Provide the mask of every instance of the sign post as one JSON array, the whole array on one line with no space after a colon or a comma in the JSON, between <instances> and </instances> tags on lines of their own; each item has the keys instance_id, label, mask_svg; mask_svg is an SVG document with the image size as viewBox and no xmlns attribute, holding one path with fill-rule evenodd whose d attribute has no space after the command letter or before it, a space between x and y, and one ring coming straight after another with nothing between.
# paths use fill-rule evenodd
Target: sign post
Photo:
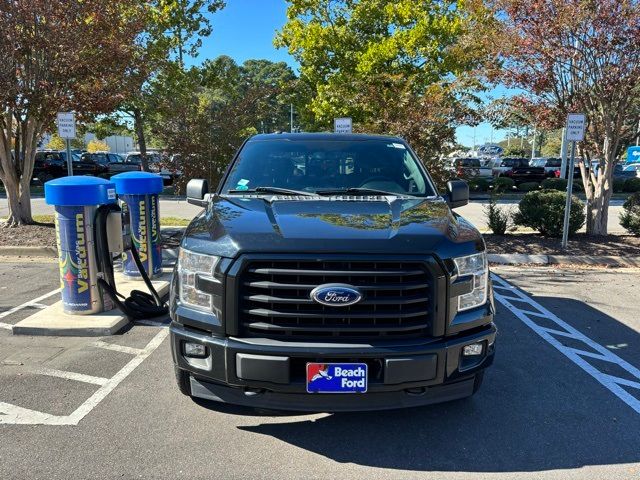
<instances>
[{"instance_id":1,"label":"sign post","mask_svg":"<svg viewBox=\"0 0 640 480\"><path fill-rule=\"evenodd\" d=\"M583 140L586 122L586 118L584 114L569 114L567 118L565 138L566 142L571 142L571 153L568 168L568 178L566 204L565 208L562 240L561 249L566 249L568 240L569 224L572 199L576 143Z\"/></svg>"},{"instance_id":2,"label":"sign post","mask_svg":"<svg viewBox=\"0 0 640 480\"><path fill-rule=\"evenodd\" d=\"M57 119L58 133L61 138L65 139L66 145L66 155L68 176L73 176L73 172L70 141L76 137L76 131L75 114L72 112L57 112Z\"/></svg>"},{"instance_id":3,"label":"sign post","mask_svg":"<svg viewBox=\"0 0 640 480\"><path fill-rule=\"evenodd\" d=\"M348 117L342 118L334 118L334 133L348 134L352 133L352 119Z\"/></svg>"}]
</instances>

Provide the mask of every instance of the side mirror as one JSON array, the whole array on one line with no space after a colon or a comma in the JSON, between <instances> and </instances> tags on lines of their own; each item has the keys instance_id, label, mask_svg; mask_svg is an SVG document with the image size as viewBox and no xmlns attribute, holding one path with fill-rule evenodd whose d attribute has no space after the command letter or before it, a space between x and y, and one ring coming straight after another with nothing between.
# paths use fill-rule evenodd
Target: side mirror
<instances>
[{"instance_id":1,"label":"side mirror","mask_svg":"<svg viewBox=\"0 0 640 480\"><path fill-rule=\"evenodd\" d=\"M468 204L469 200L469 189L468 185L465 181L457 180L454 180L447 182L447 201L451 209L463 206Z\"/></svg>"},{"instance_id":2,"label":"side mirror","mask_svg":"<svg viewBox=\"0 0 640 480\"><path fill-rule=\"evenodd\" d=\"M208 200L205 200L205 196L209 193L209 189L207 180L201 179L193 179L188 182L186 189L187 202L191 204L203 207L206 207Z\"/></svg>"}]
</instances>

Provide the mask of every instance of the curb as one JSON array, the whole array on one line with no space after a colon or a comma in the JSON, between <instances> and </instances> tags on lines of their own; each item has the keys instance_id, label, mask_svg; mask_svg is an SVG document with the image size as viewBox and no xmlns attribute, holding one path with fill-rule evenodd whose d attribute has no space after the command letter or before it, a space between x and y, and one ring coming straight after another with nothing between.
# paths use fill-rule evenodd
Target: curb
<instances>
[{"instance_id":1,"label":"curb","mask_svg":"<svg viewBox=\"0 0 640 480\"><path fill-rule=\"evenodd\" d=\"M488 261L493 264L510 265L528 264L541 265L556 265L560 264L612 266L635 267L640 268L640 257L602 256L546 255L512 254L488 254ZM53 258L57 257L57 247L18 246L0 246L0 256L48 257ZM177 257L177 249L165 249L168 253L170 257Z\"/></svg>"},{"instance_id":2,"label":"curb","mask_svg":"<svg viewBox=\"0 0 640 480\"><path fill-rule=\"evenodd\" d=\"M18 256L41 257L57 257L58 255L56 247L37 246L0 246L0 256Z\"/></svg>"},{"instance_id":3,"label":"curb","mask_svg":"<svg viewBox=\"0 0 640 480\"><path fill-rule=\"evenodd\" d=\"M487 256L490 263L506 265L532 264L539 265L555 265L564 264L579 265L629 267L640 267L640 257L602 256L584 256L562 255L539 255L517 254L488 254Z\"/></svg>"}]
</instances>

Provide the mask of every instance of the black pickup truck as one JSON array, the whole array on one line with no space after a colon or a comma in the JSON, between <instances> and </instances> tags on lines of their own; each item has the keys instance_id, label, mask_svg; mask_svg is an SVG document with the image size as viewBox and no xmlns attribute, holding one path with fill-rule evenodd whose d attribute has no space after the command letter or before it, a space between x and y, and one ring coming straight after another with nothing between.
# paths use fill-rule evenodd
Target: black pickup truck
<instances>
[{"instance_id":1,"label":"black pickup truck","mask_svg":"<svg viewBox=\"0 0 640 480\"><path fill-rule=\"evenodd\" d=\"M113 175L129 171L140 171L140 166L126 163L121 155L107 152L95 152L93 153L83 153L77 163L78 167L90 168L92 167L102 169L101 176L109 178ZM76 169L76 163L74 163L74 174Z\"/></svg>"},{"instance_id":2,"label":"black pickup truck","mask_svg":"<svg viewBox=\"0 0 640 480\"><path fill-rule=\"evenodd\" d=\"M385 136L305 133L256 135L243 144L215 192L210 194L205 180L190 180L187 189L188 202L205 207L185 231L171 286L171 342L178 387L186 395L253 407L282 410L319 411L375 410L415 406L472 396L481 385L485 368L492 363L495 346L494 306L484 241L474 226L450 210L468 203L468 186L462 181L449 181L446 193L440 196L426 170L408 145L400 138Z\"/></svg>"},{"instance_id":3,"label":"black pickup truck","mask_svg":"<svg viewBox=\"0 0 640 480\"><path fill-rule=\"evenodd\" d=\"M505 158L500 161L499 176L507 177L513 179L516 185L519 185L523 183L534 182L540 183L546 179L554 177L554 172L547 172L544 167L531 166L529 159L523 158Z\"/></svg>"}]
</instances>

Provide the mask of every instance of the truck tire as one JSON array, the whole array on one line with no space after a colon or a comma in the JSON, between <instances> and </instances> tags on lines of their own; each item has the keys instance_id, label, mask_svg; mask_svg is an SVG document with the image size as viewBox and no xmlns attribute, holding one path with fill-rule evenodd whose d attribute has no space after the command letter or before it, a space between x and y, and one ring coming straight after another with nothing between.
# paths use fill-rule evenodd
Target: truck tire
<instances>
[{"instance_id":1,"label":"truck tire","mask_svg":"<svg viewBox=\"0 0 640 480\"><path fill-rule=\"evenodd\" d=\"M179 391L186 396L191 396L190 377L188 372L178 368L174 366L176 379Z\"/></svg>"}]
</instances>

